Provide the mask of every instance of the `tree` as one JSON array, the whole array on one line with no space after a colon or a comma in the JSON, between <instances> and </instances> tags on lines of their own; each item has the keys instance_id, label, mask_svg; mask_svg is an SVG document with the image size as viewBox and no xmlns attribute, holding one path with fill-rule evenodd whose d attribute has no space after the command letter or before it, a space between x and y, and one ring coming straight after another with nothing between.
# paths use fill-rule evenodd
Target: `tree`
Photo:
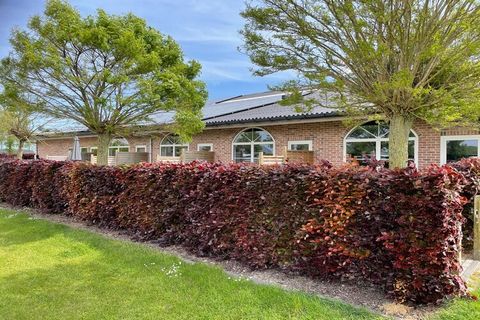
<instances>
[{"instance_id":1,"label":"tree","mask_svg":"<svg viewBox=\"0 0 480 320\"><path fill-rule=\"evenodd\" d=\"M311 98L304 99L301 92L306 89L324 93L337 102L338 108L356 115L382 115L390 124L390 168L405 167L408 157L408 136L415 120L421 119L434 126L443 127L450 125L478 125L480 94L480 13L478 1L471 0L259 0L248 4L242 15L247 21L242 33L245 40L244 50L258 67L255 73L261 76L281 71L292 70L298 72L298 79L286 83L281 87L292 92L286 103L298 104L303 101L307 107L315 103L322 104L323 100Z\"/></svg>"},{"instance_id":2,"label":"tree","mask_svg":"<svg viewBox=\"0 0 480 320\"><path fill-rule=\"evenodd\" d=\"M175 123L171 129L186 140L202 129L201 111L206 99L206 92L204 83L196 79L202 67L196 61L184 62L182 51L174 40L147 26L145 21L131 14L120 16L110 15L99 9L96 15L82 18L78 11L64 1L48 0L43 16L34 16L29 23L29 31L14 30L10 40L14 52L2 60L1 70L14 70L13 74L4 71L2 76L25 91L35 96L44 113L55 117L70 119L83 125L98 136L98 164L107 164L108 146L114 136L124 134L129 128L148 123L151 115L157 112L175 112Z\"/></svg>"},{"instance_id":3,"label":"tree","mask_svg":"<svg viewBox=\"0 0 480 320\"><path fill-rule=\"evenodd\" d=\"M4 134L6 133L1 131L1 127L0 130L0 144L2 144L2 151L4 151L7 153L6 154L10 155L14 153L15 138L13 136L6 134Z\"/></svg>"},{"instance_id":4,"label":"tree","mask_svg":"<svg viewBox=\"0 0 480 320\"><path fill-rule=\"evenodd\" d=\"M22 159L25 143L33 141L34 137L43 127L48 121L39 111L39 107L36 105L29 102L26 96L13 87L8 86L4 86L3 92L0 95L0 134L7 143L10 149L13 145L12 136L16 141L16 155L18 159Z\"/></svg>"}]
</instances>

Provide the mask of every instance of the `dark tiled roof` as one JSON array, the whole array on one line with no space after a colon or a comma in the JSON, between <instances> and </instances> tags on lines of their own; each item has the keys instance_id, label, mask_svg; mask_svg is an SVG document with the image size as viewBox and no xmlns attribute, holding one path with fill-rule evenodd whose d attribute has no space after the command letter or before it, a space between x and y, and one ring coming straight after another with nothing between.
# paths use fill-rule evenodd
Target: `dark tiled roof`
<instances>
[{"instance_id":1,"label":"dark tiled roof","mask_svg":"<svg viewBox=\"0 0 480 320\"><path fill-rule=\"evenodd\" d=\"M203 119L207 126L212 126L225 125L239 123L244 123L268 121L276 121L300 119L323 118L340 115L337 109L318 106L312 108L307 112L298 112L291 106L283 106L278 103L284 98L284 93L277 91L265 92L239 96L221 100L207 102L203 110ZM76 134L85 135L90 133L85 127L79 125L67 125L68 121L58 121L52 127L50 133L44 132L48 135L53 134L73 135ZM151 116L151 121L145 122L144 125L155 125L171 123L174 117L174 112L159 112Z\"/></svg>"},{"instance_id":2,"label":"dark tiled roof","mask_svg":"<svg viewBox=\"0 0 480 320\"><path fill-rule=\"evenodd\" d=\"M206 120L205 121L207 125L225 124L239 122L243 123L247 122L270 121L301 119L326 117L338 115L338 112L334 110L321 107L315 107L308 112L296 112L292 107L286 106L281 106L276 104L266 106L221 116Z\"/></svg>"},{"instance_id":3,"label":"dark tiled roof","mask_svg":"<svg viewBox=\"0 0 480 320\"><path fill-rule=\"evenodd\" d=\"M209 126L238 123L258 122L265 121L275 121L314 118L321 118L339 115L338 110L331 108L316 106L304 112L299 112L292 106L283 106L279 104L283 97L283 93L278 93L274 96L266 97L269 93L264 93L263 96L257 94L255 97L247 96L229 100L225 102L222 101L215 104L216 108L221 108L229 111L221 115L218 111L214 116L204 118L205 123ZM215 107L209 106L210 110Z\"/></svg>"}]
</instances>

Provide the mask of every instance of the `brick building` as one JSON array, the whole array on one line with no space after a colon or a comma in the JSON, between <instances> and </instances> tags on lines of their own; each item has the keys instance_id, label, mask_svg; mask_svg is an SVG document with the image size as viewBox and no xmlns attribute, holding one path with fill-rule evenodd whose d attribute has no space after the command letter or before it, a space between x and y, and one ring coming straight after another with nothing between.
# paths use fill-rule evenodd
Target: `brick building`
<instances>
[{"instance_id":1,"label":"brick building","mask_svg":"<svg viewBox=\"0 0 480 320\"><path fill-rule=\"evenodd\" d=\"M286 148L293 150L312 150L316 160L325 159L338 166L352 157L361 161L367 157L372 157L382 160L388 160L388 124L380 122L368 122L355 126L346 126L343 121L344 117L336 110L317 106L307 112L297 112L291 107L282 106L278 103L284 95L280 92L268 92L237 97L209 103L204 108L204 120L206 127L203 132L194 136L192 143L184 144L169 132L160 129L150 130L140 135L128 137L119 137L113 141L109 152L112 157L117 151L148 152L150 161L155 161L159 155L164 159L180 155L182 149L193 151L213 151L215 160L225 162L238 161L257 161L259 152L269 155L278 155ZM437 130L417 120L410 135L409 148L409 156L421 168L431 163L441 164L464 157L480 156L480 133L476 130L464 128ZM96 137L85 129L47 133L37 136L37 154L42 158L60 159L66 158L73 143L72 137L78 135L83 152L96 152ZM161 113L153 117L155 128L160 128L171 121L172 114Z\"/></svg>"}]
</instances>

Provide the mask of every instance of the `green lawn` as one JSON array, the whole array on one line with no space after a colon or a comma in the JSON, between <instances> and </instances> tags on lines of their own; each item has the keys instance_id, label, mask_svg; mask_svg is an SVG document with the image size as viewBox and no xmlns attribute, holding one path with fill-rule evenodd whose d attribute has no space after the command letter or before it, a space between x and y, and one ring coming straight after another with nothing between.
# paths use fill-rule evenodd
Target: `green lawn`
<instances>
[{"instance_id":1,"label":"green lawn","mask_svg":"<svg viewBox=\"0 0 480 320\"><path fill-rule=\"evenodd\" d=\"M452 302L447 306L440 311L432 318L435 320L471 320L476 320L480 319L480 301L475 302L459 299ZM474 292L475 295L480 298L480 275L476 275L472 280L474 281L470 285L477 288Z\"/></svg>"},{"instance_id":2,"label":"green lawn","mask_svg":"<svg viewBox=\"0 0 480 320\"><path fill-rule=\"evenodd\" d=\"M203 264L186 264L177 258L134 243L111 240L96 234L41 220L31 220L28 215L14 211L0 209L0 319L306 319L380 319L369 312L345 304L298 293L290 293L274 287L259 285L245 280L231 279L221 269ZM480 319L480 303L457 300L439 312L433 319Z\"/></svg>"},{"instance_id":3,"label":"green lawn","mask_svg":"<svg viewBox=\"0 0 480 320\"><path fill-rule=\"evenodd\" d=\"M248 281L231 279L218 268L202 264L186 264L177 258L134 243L111 240L96 234L40 220L29 219L28 215L0 209L0 319L7 319L304 319L370 319L379 318L366 311L344 304L297 293L290 293L274 287L254 284Z\"/></svg>"}]
</instances>

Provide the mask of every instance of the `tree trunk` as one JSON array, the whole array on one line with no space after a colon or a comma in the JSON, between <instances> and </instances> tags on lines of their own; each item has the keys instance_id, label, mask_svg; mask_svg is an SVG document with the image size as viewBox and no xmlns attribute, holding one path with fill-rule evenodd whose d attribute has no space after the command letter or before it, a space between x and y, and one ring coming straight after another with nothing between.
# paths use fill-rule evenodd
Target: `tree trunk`
<instances>
[{"instance_id":1,"label":"tree trunk","mask_svg":"<svg viewBox=\"0 0 480 320\"><path fill-rule=\"evenodd\" d=\"M19 140L19 142L18 147L16 155L17 159L22 160L23 158L23 149L25 142L24 140Z\"/></svg>"},{"instance_id":2,"label":"tree trunk","mask_svg":"<svg viewBox=\"0 0 480 320\"><path fill-rule=\"evenodd\" d=\"M98 134L98 139L97 160L97 164L100 165L108 165L108 152L109 148L112 138L110 134L101 134L99 136Z\"/></svg>"},{"instance_id":3,"label":"tree trunk","mask_svg":"<svg viewBox=\"0 0 480 320\"><path fill-rule=\"evenodd\" d=\"M413 125L413 121L411 119L400 114L395 114L390 117L389 150L389 166L391 169L398 168L403 168L407 166L408 162L408 143L409 135Z\"/></svg>"}]
</instances>

